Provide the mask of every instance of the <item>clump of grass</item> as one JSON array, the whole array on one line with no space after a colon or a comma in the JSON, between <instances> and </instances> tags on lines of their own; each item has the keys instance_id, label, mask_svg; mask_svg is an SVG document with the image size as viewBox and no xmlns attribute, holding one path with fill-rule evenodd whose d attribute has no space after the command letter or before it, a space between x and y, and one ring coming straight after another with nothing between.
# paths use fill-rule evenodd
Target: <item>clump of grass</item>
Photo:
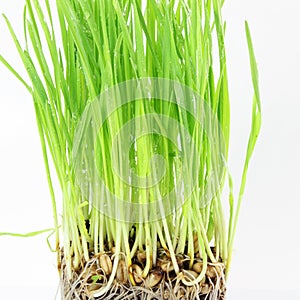
<instances>
[{"instance_id":1,"label":"clump of grass","mask_svg":"<svg viewBox=\"0 0 300 300\"><path fill-rule=\"evenodd\" d=\"M252 124L240 190L236 204L233 195L232 181L227 167L230 127L230 107L224 38L226 25L221 13L224 0L174 0L168 1L142 0L68 0L56 2L60 32L55 31L52 5L49 0L45 0L43 9L38 0L27 0L24 12L25 47L21 46L8 19L5 18L17 49L27 71L29 78L21 78L16 70L0 55L0 59L26 87L33 99L52 201L59 269L61 274L64 299L184 299L223 299L226 288L225 283L231 261L233 244L249 163L260 128L261 116L257 69L249 29L246 22L246 33L249 49L254 90ZM57 206L50 168L50 156L63 194L62 229L60 233ZM223 186L228 181L230 187L229 204L230 209L229 220L226 220L221 199ZM213 57L213 47L218 47L219 57Z\"/></svg>"}]
</instances>

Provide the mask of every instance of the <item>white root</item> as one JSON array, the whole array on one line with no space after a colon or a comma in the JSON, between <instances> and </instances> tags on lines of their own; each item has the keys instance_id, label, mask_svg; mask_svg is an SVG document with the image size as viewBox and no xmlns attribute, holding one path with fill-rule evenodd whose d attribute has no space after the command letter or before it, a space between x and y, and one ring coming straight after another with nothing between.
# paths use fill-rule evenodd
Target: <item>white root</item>
<instances>
[{"instance_id":1,"label":"white root","mask_svg":"<svg viewBox=\"0 0 300 300\"><path fill-rule=\"evenodd\" d=\"M128 268L124 259L120 258L118 261L116 272L112 270L111 275L106 274L110 271L110 263L111 259L108 253L108 258L102 254L92 259L84 265L84 269L80 272L73 271L72 278L68 279L65 261L62 262L62 300L148 300L153 299L168 300L223 300L226 289L225 284L223 264L208 263L209 267L203 280L198 285L187 286L183 284L183 277L188 283L197 278L201 263L195 262L193 270L183 270L176 276L172 270L174 276L169 277L169 273L163 272L160 268L152 270L144 280L142 277L142 269L137 263ZM137 285L133 286L128 279L128 272L130 271ZM117 261L115 256L113 266ZM209 278L208 274L215 275Z\"/></svg>"}]
</instances>

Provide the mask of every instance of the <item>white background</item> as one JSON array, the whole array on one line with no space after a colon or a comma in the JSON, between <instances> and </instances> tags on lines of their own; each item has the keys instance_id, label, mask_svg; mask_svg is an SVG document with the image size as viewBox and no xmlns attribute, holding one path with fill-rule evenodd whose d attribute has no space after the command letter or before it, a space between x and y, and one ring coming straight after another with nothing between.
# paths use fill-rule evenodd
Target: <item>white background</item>
<instances>
[{"instance_id":1,"label":"white background","mask_svg":"<svg viewBox=\"0 0 300 300\"><path fill-rule=\"evenodd\" d=\"M262 130L250 168L235 246L234 259L231 272L229 300L266 299L300 299L300 263L299 259L300 249L299 235L300 223L300 194L299 190L300 148L300 73L300 2L296 0L227 0L224 9L224 15L227 20L227 47L232 106L232 128L230 158L230 167L234 177L236 187L238 186L246 145L250 119L252 94L247 50L244 32L244 19L248 20L251 27L260 73L263 114L263 123ZM51 206L37 130L35 124L32 102L26 91L1 64L0 72L0 231L27 232L52 227ZM55 255L49 251L44 236L27 239L0 237L0 298L13 300L18 299L54 299L58 284L58 278L55 265ZM23 1L0 0L0 12L8 15L18 34L22 34L22 15ZM8 34L3 19L0 23L0 52L19 70L23 69Z\"/></svg>"}]
</instances>

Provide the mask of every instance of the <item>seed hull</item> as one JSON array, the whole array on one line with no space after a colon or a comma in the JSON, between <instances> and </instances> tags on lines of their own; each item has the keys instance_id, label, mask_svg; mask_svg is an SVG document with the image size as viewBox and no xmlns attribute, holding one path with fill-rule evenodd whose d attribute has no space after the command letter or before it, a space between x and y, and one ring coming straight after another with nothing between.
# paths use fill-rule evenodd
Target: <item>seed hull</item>
<instances>
[{"instance_id":1,"label":"seed hull","mask_svg":"<svg viewBox=\"0 0 300 300\"><path fill-rule=\"evenodd\" d=\"M111 265L116 257L110 252L95 255L91 252L91 257L90 261L81 263L81 267L72 271L72 279L67 276L66 264L63 255L61 262L61 292L63 300L100 300L104 299L141 300L162 300L166 299L175 300L189 300L193 299L202 300L221 300L225 299L226 288L225 283L225 271L222 263L215 264L209 263L205 277L197 284L191 286L187 286L182 282L182 278L193 280L201 271L201 259L195 257L195 262L191 271L187 267L189 264L189 258L185 256L180 255L178 261L181 267L180 273L176 275L173 269L169 258L161 252L162 254L158 257L156 266L152 268L146 278L141 277L141 271L144 267L144 263L137 254L133 259L134 264L130 267L127 266L123 257L119 260L118 267L113 283L107 293L101 296L95 296L107 283L110 278ZM130 272L133 272L130 281ZM167 264L170 268L165 268Z\"/></svg>"}]
</instances>

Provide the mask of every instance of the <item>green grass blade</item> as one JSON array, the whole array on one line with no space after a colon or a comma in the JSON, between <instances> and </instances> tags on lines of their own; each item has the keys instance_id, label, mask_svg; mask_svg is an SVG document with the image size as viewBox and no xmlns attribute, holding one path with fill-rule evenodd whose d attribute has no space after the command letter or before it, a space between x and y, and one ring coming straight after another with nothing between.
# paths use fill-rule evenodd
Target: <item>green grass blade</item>
<instances>
[{"instance_id":1,"label":"green grass blade","mask_svg":"<svg viewBox=\"0 0 300 300\"><path fill-rule=\"evenodd\" d=\"M2 55L0 55L0 62L15 76L26 88L31 94L32 92L32 90L28 83L26 83L26 82L18 72L6 61Z\"/></svg>"},{"instance_id":2,"label":"green grass blade","mask_svg":"<svg viewBox=\"0 0 300 300\"><path fill-rule=\"evenodd\" d=\"M245 22L245 28L247 41L249 52L252 80L254 89L254 93L252 109L252 121L251 130L249 138L245 161L242 176L238 198L237 206L234 218L234 223L229 242L229 250L230 256L227 263L227 269L226 271L228 275L231 262L232 249L237 227L238 220L240 211L247 178L247 174L250 160L252 156L255 145L260 131L261 125L261 105L258 78L258 73L257 64L254 52L252 40L248 24L249 23Z\"/></svg>"},{"instance_id":3,"label":"green grass blade","mask_svg":"<svg viewBox=\"0 0 300 300\"><path fill-rule=\"evenodd\" d=\"M21 237L25 238L29 237L32 237L45 233L52 231L53 233L54 229L52 228L48 229L47 229L36 231L23 234L17 233L4 232L0 232L0 236L4 236Z\"/></svg>"}]
</instances>

